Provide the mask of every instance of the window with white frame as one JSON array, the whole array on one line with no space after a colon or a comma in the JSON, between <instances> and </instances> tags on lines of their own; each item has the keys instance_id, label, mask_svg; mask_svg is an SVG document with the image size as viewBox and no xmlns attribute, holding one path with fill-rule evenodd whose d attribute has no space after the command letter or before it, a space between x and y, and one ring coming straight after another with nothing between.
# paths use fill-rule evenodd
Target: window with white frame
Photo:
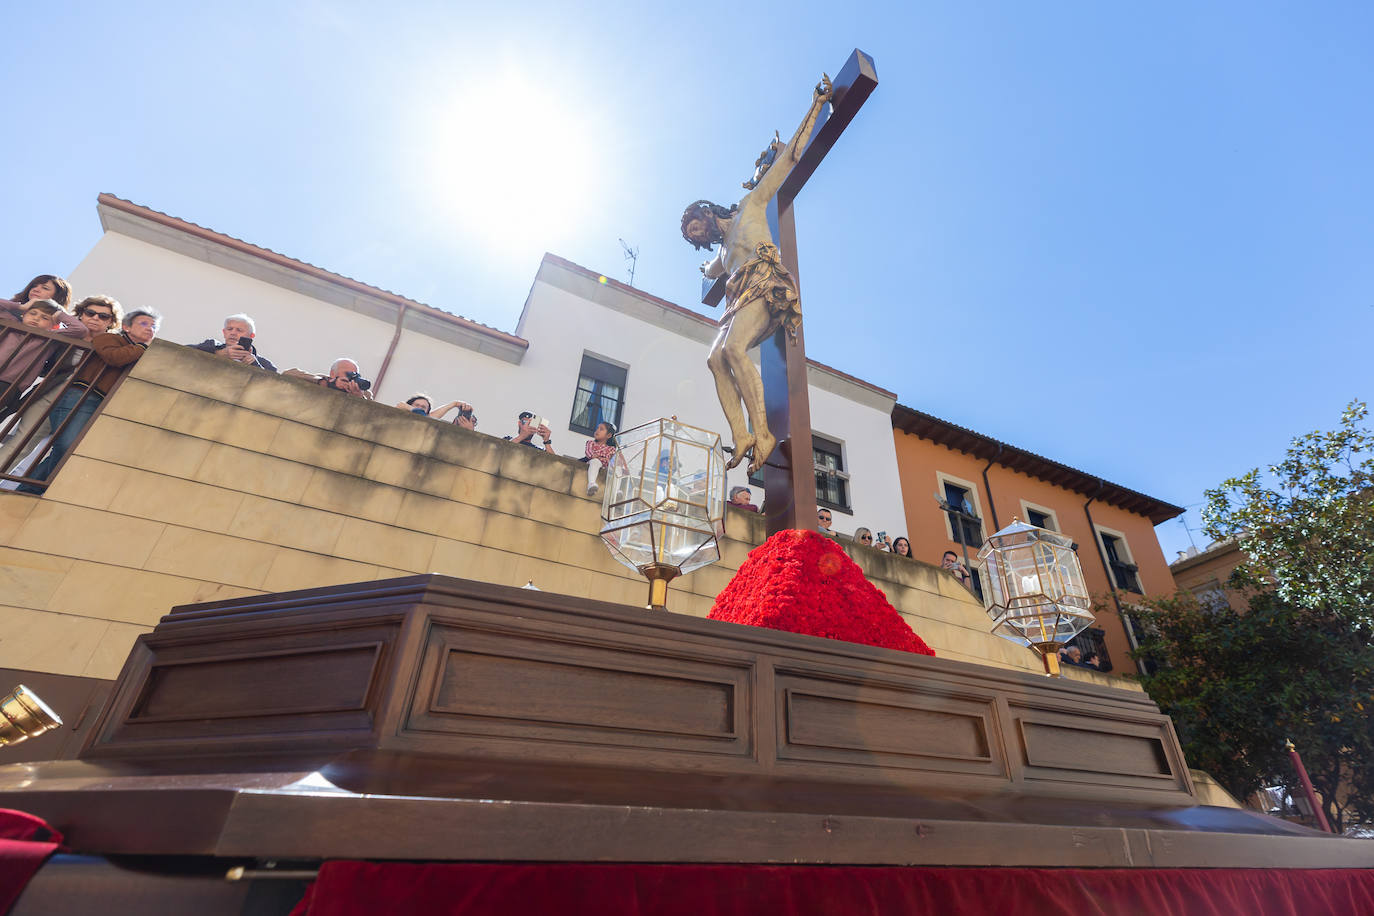
<instances>
[{"instance_id":1,"label":"window with white frame","mask_svg":"<svg viewBox=\"0 0 1374 916\"><path fill-rule=\"evenodd\" d=\"M813 432L812 437L814 467L818 506L847 513L851 511L850 476L846 469L845 455L842 443ZM750 485L756 487L764 487L763 477L761 471L748 477Z\"/></svg>"},{"instance_id":2,"label":"window with white frame","mask_svg":"<svg viewBox=\"0 0 1374 916\"><path fill-rule=\"evenodd\" d=\"M813 456L818 504L829 508L846 510L850 509L849 475L845 469L843 450L841 444L813 433Z\"/></svg>"},{"instance_id":3,"label":"window with white frame","mask_svg":"<svg viewBox=\"0 0 1374 916\"><path fill-rule=\"evenodd\" d=\"M620 429L626 388L627 369L584 353L577 383L569 426L571 430L592 436L600 422L609 422Z\"/></svg>"},{"instance_id":4,"label":"window with white frame","mask_svg":"<svg viewBox=\"0 0 1374 916\"><path fill-rule=\"evenodd\" d=\"M1060 528L1054 510L1027 501L1023 499L1020 503L1022 511L1022 518L1029 524L1051 531L1059 532Z\"/></svg>"},{"instance_id":5,"label":"window with white frame","mask_svg":"<svg viewBox=\"0 0 1374 916\"><path fill-rule=\"evenodd\" d=\"M983 540L982 511L976 486L972 483L937 471L937 497L941 502L949 540L975 548L981 547Z\"/></svg>"},{"instance_id":6,"label":"window with white frame","mask_svg":"<svg viewBox=\"0 0 1374 916\"><path fill-rule=\"evenodd\" d=\"M1143 593L1138 574L1138 568L1134 563L1124 533L1099 527L1097 532L1115 587L1119 589L1139 594Z\"/></svg>"}]
</instances>

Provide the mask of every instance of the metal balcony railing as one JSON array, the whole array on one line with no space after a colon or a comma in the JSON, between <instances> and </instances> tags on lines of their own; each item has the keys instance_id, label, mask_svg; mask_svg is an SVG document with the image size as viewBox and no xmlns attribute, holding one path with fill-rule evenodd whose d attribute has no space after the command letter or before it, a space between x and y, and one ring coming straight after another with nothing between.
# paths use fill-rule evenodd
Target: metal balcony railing
<instances>
[{"instance_id":1,"label":"metal balcony railing","mask_svg":"<svg viewBox=\"0 0 1374 916\"><path fill-rule=\"evenodd\" d=\"M90 361L98 359L89 340L84 341L22 325L0 324L0 404L0 489L14 489L23 484L46 487L46 481L32 475L34 469L51 454L53 441L77 416L75 409L54 429L51 422L53 408L72 385L73 380ZM100 402L99 393L87 389L82 393L78 406L93 398ZM49 481L60 468L60 464L48 476Z\"/></svg>"}]
</instances>

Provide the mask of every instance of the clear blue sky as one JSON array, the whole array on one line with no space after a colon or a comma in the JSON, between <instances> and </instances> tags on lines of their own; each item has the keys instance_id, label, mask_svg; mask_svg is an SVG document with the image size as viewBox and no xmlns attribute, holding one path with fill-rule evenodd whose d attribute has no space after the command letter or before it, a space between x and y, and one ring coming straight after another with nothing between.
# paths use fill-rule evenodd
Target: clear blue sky
<instances>
[{"instance_id":1,"label":"clear blue sky","mask_svg":"<svg viewBox=\"0 0 1374 916\"><path fill-rule=\"evenodd\" d=\"M544 250L625 280L620 238L639 248L637 287L697 309L700 255L678 236L682 206L700 196L731 203L772 129L793 130L822 69L834 73L855 46L874 56L881 84L798 202L800 260L810 356L899 393L901 402L1179 505L1197 505L1206 486L1279 457L1291 435L1333 426L1348 399L1369 396L1374 325L1374 7L1367 3L668 3L243 3L216 10L172 2L6 4L0 17L11 55L0 96L9 139L0 155L8 219L0 233L0 281L17 289L35 272L69 272L100 235L94 199L102 190L511 331ZM1159 526L1167 556L1188 543L1182 525ZM190 341L214 330L181 326L169 315L168 337ZM1029 398L1028 377L1042 379L1048 394Z\"/></svg>"}]
</instances>

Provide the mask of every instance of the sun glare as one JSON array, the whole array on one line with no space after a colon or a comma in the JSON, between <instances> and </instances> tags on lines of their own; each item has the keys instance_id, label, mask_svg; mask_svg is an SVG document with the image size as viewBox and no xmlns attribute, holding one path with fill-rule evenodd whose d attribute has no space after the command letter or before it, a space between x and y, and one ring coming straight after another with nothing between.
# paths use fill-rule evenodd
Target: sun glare
<instances>
[{"instance_id":1,"label":"sun glare","mask_svg":"<svg viewBox=\"0 0 1374 916\"><path fill-rule=\"evenodd\" d=\"M426 179L431 188L435 207L449 211L446 219L487 249L550 248L572 231L580 211L589 212L604 154L596 140L594 126L577 103L513 77L490 82L483 90L470 92L442 109Z\"/></svg>"}]
</instances>

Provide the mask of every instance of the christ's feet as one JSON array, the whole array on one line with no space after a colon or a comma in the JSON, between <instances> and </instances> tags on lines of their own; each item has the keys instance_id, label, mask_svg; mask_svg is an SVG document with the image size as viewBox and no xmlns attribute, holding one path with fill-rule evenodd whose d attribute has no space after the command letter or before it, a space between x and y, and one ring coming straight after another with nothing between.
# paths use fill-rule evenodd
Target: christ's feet
<instances>
[{"instance_id":1,"label":"christ's feet","mask_svg":"<svg viewBox=\"0 0 1374 916\"><path fill-rule=\"evenodd\" d=\"M726 466L727 470L732 469L740 464L749 451L755 447L756 438L751 434L747 434L735 440L733 455Z\"/></svg>"},{"instance_id":2,"label":"christ's feet","mask_svg":"<svg viewBox=\"0 0 1374 916\"><path fill-rule=\"evenodd\" d=\"M762 430L755 438L752 450L753 454L749 469L751 475L759 473L776 446L776 438L766 430Z\"/></svg>"}]
</instances>

